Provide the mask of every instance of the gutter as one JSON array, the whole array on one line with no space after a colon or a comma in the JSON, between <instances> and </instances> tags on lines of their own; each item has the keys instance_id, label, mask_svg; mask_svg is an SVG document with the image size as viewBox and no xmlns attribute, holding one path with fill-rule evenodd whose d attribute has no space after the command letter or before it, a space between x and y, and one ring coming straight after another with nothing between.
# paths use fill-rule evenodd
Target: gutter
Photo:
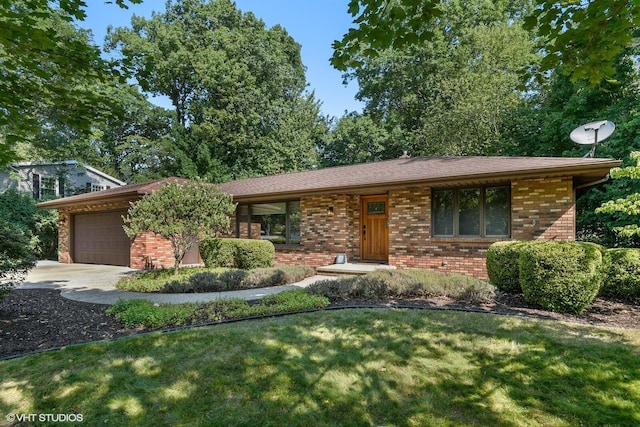
<instances>
[{"instance_id":1,"label":"gutter","mask_svg":"<svg viewBox=\"0 0 640 427\"><path fill-rule=\"evenodd\" d=\"M610 178L610 174L608 173L604 178L594 181L590 182L577 186L573 187L575 191L601 184L607 182Z\"/></svg>"}]
</instances>

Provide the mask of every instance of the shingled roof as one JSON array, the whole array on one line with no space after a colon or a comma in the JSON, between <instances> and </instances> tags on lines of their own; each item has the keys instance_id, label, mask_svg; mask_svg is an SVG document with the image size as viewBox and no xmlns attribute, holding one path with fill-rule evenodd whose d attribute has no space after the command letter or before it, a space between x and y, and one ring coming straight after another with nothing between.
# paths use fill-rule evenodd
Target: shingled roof
<instances>
[{"instance_id":1,"label":"shingled roof","mask_svg":"<svg viewBox=\"0 0 640 427\"><path fill-rule=\"evenodd\" d=\"M599 180L607 176L611 168L619 166L621 161L609 159L586 158L532 157L420 157L336 167L233 181L222 185L223 191L233 195L236 200L257 199L341 192L355 192L363 194L411 185L426 184L435 186L484 184L494 182L505 182L514 178L568 176L575 177L577 185L582 185Z\"/></svg>"},{"instance_id":2,"label":"shingled roof","mask_svg":"<svg viewBox=\"0 0 640 427\"><path fill-rule=\"evenodd\" d=\"M378 162L328 168L232 181L221 185L223 191L233 195L236 201L256 201L318 194L345 193L369 194L412 185L450 186L457 185L477 185L508 181L513 179L544 178L563 176L573 176L577 186L592 184L606 177L611 168L621 165L619 160L592 158L527 157L428 157L404 158ZM137 184L40 203L37 207L52 208L82 204L139 198L153 191L169 180L186 181L179 178L169 178L147 183Z\"/></svg>"}]
</instances>

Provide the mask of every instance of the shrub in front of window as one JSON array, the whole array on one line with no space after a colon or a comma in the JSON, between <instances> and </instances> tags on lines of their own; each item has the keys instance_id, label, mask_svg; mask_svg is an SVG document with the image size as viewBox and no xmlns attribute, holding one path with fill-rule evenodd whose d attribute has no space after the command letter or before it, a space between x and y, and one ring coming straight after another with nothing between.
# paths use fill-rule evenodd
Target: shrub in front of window
<instances>
[{"instance_id":1,"label":"shrub in front of window","mask_svg":"<svg viewBox=\"0 0 640 427\"><path fill-rule=\"evenodd\" d=\"M486 265L487 271L491 284L501 291L508 292L521 292L519 269L519 262L520 252L523 246L527 242L515 241L506 241L502 242L496 242L489 247L487 252Z\"/></svg>"},{"instance_id":2,"label":"shrub in front of window","mask_svg":"<svg viewBox=\"0 0 640 427\"><path fill-rule=\"evenodd\" d=\"M550 310L560 312L581 313L594 299L598 293L606 275L605 262L603 262L603 249L599 245L588 243L546 241L544 242L531 242L522 246L519 261L520 282L525 300L530 303Z\"/></svg>"},{"instance_id":3,"label":"shrub in front of window","mask_svg":"<svg viewBox=\"0 0 640 427\"><path fill-rule=\"evenodd\" d=\"M272 266L275 254L275 249L274 244L267 240L247 239L222 238L220 239L211 239L201 242L200 247L201 255L205 263L206 267L211 268L220 267L245 269L264 268Z\"/></svg>"},{"instance_id":4,"label":"shrub in front of window","mask_svg":"<svg viewBox=\"0 0 640 427\"><path fill-rule=\"evenodd\" d=\"M640 299L640 249L619 248L608 250L606 256L610 264L608 274L601 291L601 294L606 297L627 301L635 301Z\"/></svg>"},{"instance_id":5,"label":"shrub in front of window","mask_svg":"<svg viewBox=\"0 0 640 427\"><path fill-rule=\"evenodd\" d=\"M200 254L207 268L214 268L218 267L231 268L235 267L235 242L238 239L224 238L217 238L215 239L208 239L200 242L199 245Z\"/></svg>"},{"instance_id":6,"label":"shrub in front of window","mask_svg":"<svg viewBox=\"0 0 640 427\"><path fill-rule=\"evenodd\" d=\"M258 268L266 268L272 266L275 255L275 248L272 242L264 240L238 239L235 255L236 267L239 268L248 270Z\"/></svg>"}]
</instances>

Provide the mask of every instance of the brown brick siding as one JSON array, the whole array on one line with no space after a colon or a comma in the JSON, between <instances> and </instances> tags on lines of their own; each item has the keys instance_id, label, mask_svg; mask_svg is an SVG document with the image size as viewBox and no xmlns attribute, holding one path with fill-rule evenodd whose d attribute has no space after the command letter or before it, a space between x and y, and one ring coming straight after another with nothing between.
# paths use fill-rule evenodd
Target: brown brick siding
<instances>
[{"instance_id":1,"label":"brown brick siding","mask_svg":"<svg viewBox=\"0 0 640 427\"><path fill-rule=\"evenodd\" d=\"M574 240L575 236L575 212L572 177L561 178L521 180L512 182L511 238L436 238L431 236L431 189L427 187L417 187L389 191L389 264L403 268L424 268L447 272L458 272L482 278L487 278L485 263L487 249L492 243L502 240L521 240L544 239ZM304 263L316 266L332 263L336 254L345 252L350 260L358 260L360 256L360 197L351 195L334 195L302 198L301 203L302 214L301 227L302 243L300 247L276 247L276 263ZM333 217L326 212L329 206L333 206Z\"/></svg>"},{"instance_id":2,"label":"brown brick siding","mask_svg":"<svg viewBox=\"0 0 640 427\"><path fill-rule=\"evenodd\" d=\"M512 238L516 240L575 240L575 210L573 181L571 177L564 178L542 179L536 179L512 182Z\"/></svg>"}]
</instances>

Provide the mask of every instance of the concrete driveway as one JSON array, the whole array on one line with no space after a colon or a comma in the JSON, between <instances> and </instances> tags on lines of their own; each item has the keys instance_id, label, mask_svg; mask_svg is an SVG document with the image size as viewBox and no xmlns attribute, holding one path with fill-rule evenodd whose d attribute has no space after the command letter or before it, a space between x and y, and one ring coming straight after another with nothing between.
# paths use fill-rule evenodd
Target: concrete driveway
<instances>
[{"instance_id":1,"label":"concrete driveway","mask_svg":"<svg viewBox=\"0 0 640 427\"><path fill-rule=\"evenodd\" d=\"M122 299L145 299L153 302L164 303L204 302L224 298L241 298L247 300L257 299L286 290L304 288L318 280L336 278L327 276L313 276L295 284L266 288L224 292L202 293L185 293L167 294L128 292L117 290L114 286L121 277L139 271L126 267L83 264L65 264L52 261L39 261L34 269L30 271L24 282L15 288L20 289L60 289L63 297L77 301L102 304L112 304Z\"/></svg>"}]
</instances>

